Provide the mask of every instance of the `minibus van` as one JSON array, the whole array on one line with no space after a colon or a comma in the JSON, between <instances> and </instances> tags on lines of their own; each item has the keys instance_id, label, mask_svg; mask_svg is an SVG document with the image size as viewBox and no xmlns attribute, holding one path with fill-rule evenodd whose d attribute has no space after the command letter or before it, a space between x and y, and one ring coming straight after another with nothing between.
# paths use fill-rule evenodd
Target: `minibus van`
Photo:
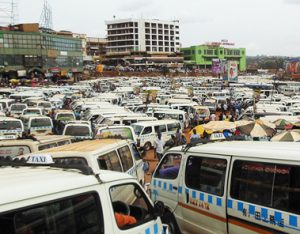
<instances>
[{"instance_id":1,"label":"minibus van","mask_svg":"<svg viewBox=\"0 0 300 234\"><path fill-rule=\"evenodd\" d=\"M24 126L21 120L9 117L0 117L0 138L1 140L6 139L15 139L18 137L22 136L22 134L24 130Z\"/></svg>"},{"instance_id":2,"label":"minibus van","mask_svg":"<svg viewBox=\"0 0 300 234\"><path fill-rule=\"evenodd\" d=\"M32 116L28 115L30 116L22 116L21 119L24 125L24 128L27 133L34 135L45 135L52 134L53 127L53 123L51 118L49 117L40 115Z\"/></svg>"},{"instance_id":3,"label":"minibus van","mask_svg":"<svg viewBox=\"0 0 300 234\"><path fill-rule=\"evenodd\" d=\"M153 145L155 140L157 137L157 132L161 133L163 141L168 141L171 137L171 136L176 134L176 131L181 129L181 125L179 121L177 120L173 120L169 119L171 120L161 120L153 121L141 122L130 125L133 127L137 139L137 143L138 147L143 147L146 151L150 149Z\"/></svg>"},{"instance_id":4,"label":"minibus van","mask_svg":"<svg viewBox=\"0 0 300 234\"><path fill-rule=\"evenodd\" d=\"M0 141L0 157L9 156L13 158L22 155L38 151L63 145L72 143L73 137L69 136L53 135L48 135L46 136L35 136L35 140L31 139L8 140L4 140Z\"/></svg>"},{"instance_id":5,"label":"minibus van","mask_svg":"<svg viewBox=\"0 0 300 234\"><path fill-rule=\"evenodd\" d=\"M138 180L142 185L144 181L143 161L136 146L133 141L128 140L114 139L97 139L95 140L90 140L78 142L69 145L65 145L60 147L44 150L34 154L48 154L52 156L55 161L61 161L63 160L69 162L73 160L77 161L81 161L84 165L88 165L92 168L94 172L99 172L99 170L109 170L123 172L127 173L138 178Z\"/></svg>"},{"instance_id":6,"label":"minibus van","mask_svg":"<svg viewBox=\"0 0 300 234\"><path fill-rule=\"evenodd\" d=\"M299 181L300 171L300 143L280 142L234 142L208 143L208 144L184 147L175 147L166 152L155 171L150 184L152 200L165 202L166 207L164 220L168 223L172 233L235 233L300 233L300 185Z\"/></svg>"}]
</instances>

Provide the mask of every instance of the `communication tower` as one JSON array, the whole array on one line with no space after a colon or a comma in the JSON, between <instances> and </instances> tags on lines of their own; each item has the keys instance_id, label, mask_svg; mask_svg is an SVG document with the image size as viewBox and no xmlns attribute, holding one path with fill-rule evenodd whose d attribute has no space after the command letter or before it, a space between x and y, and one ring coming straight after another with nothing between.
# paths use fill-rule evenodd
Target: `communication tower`
<instances>
[{"instance_id":1,"label":"communication tower","mask_svg":"<svg viewBox=\"0 0 300 234\"><path fill-rule=\"evenodd\" d=\"M51 29L53 29L52 16L52 9L50 5L47 0L44 0L43 8L40 18L40 26L44 28Z\"/></svg>"},{"instance_id":2,"label":"communication tower","mask_svg":"<svg viewBox=\"0 0 300 234\"><path fill-rule=\"evenodd\" d=\"M18 19L18 12L17 7L18 5L16 0L10 0L12 1L7 0L5 1L0 1L0 25L5 26L9 25L13 25L17 23Z\"/></svg>"}]
</instances>

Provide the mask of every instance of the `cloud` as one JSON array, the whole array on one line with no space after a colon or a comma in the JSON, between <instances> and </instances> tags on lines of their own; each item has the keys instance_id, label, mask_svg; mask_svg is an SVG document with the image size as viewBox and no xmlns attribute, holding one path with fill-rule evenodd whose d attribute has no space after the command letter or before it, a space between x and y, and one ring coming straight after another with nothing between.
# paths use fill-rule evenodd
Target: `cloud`
<instances>
[{"instance_id":1,"label":"cloud","mask_svg":"<svg viewBox=\"0 0 300 234\"><path fill-rule=\"evenodd\" d=\"M289 4L300 5L300 0L284 0L285 3Z\"/></svg>"},{"instance_id":2,"label":"cloud","mask_svg":"<svg viewBox=\"0 0 300 234\"><path fill-rule=\"evenodd\" d=\"M150 5L151 7L151 2L146 0L141 4L141 1L139 0L132 0L128 1L124 1L124 3L119 6L118 9L119 11L130 12L138 12L149 8Z\"/></svg>"}]
</instances>

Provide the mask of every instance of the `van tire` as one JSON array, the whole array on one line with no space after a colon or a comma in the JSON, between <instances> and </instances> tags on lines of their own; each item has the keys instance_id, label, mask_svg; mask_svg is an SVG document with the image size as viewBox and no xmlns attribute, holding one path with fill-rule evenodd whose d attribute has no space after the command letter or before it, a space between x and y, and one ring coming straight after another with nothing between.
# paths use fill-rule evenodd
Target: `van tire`
<instances>
[{"instance_id":1,"label":"van tire","mask_svg":"<svg viewBox=\"0 0 300 234\"><path fill-rule=\"evenodd\" d=\"M150 142L146 142L144 146L144 151L146 151L150 150L152 146Z\"/></svg>"},{"instance_id":2,"label":"van tire","mask_svg":"<svg viewBox=\"0 0 300 234\"><path fill-rule=\"evenodd\" d=\"M181 234L181 233L176 220L174 216L170 211L165 211L167 212L163 215L162 220L162 222L163 224L167 224L169 228L169 233L172 234Z\"/></svg>"}]
</instances>

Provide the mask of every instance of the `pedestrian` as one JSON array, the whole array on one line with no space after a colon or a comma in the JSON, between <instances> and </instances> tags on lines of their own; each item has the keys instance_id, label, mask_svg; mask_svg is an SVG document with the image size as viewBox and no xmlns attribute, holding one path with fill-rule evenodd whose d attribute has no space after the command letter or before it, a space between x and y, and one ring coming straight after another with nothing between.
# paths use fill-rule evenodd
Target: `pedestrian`
<instances>
[{"instance_id":1,"label":"pedestrian","mask_svg":"<svg viewBox=\"0 0 300 234\"><path fill-rule=\"evenodd\" d=\"M154 146L153 144L155 151L155 158L158 158L159 162L161 158L162 158L164 150L165 142L162 138L161 132L160 134L159 132L157 138L154 142Z\"/></svg>"},{"instance_id":2,"label":"pedestrian","mask_svg":"<svg viewBox=\"0 0 300 234\"><path fill-rule=\"evenodd\" d=\"M181 137L180 141L180 145L186 145L187 143L187 141L185 135L182 134Z\"/></svg>"},{"instance_id":3,"label":"pedestrian","mask_svg":"<svg viewBox=\"0 0 300 234\"><path fill-rule=\"evenodd\" d=\"M178 128L175 135L175 144L173 145L178 146L180 142L181 134L180 128Z\"/></svg>"},{"instance_id":4,"label":"pedestrian","mask_svg":"<svg viewBox=\"0 0 300 234\"><path fill-rule=\"evenodd\" d=\"M190 143L192 143L200 139L200 136L197 134L196 129L193 129L193 133L190 138Z\"/></svg>"}]
</instances>

